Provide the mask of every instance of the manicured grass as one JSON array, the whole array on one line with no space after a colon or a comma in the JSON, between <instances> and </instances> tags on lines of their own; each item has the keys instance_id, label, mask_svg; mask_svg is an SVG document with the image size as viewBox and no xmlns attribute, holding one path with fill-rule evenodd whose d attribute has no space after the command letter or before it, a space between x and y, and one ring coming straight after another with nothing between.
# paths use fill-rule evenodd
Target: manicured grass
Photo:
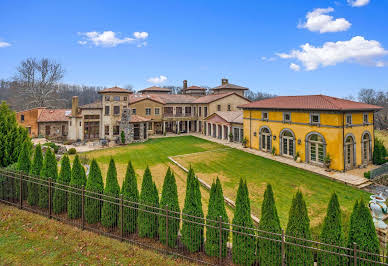
<instances>
[{"instance_id":1,"label":"manicured grass","mask_svg":"<svg viewBox=\"0 0 388 266\"><path fill-rule=\"evenodd\" d=\"M113 265L117 264L122 265L181 265L190 264L186 261L181 259L176 259L127 243L105 237L89 232L80 230L72 226L66 225L59 222L6 205L0 204L0 265Z\"/></svg>"}]
</instances>

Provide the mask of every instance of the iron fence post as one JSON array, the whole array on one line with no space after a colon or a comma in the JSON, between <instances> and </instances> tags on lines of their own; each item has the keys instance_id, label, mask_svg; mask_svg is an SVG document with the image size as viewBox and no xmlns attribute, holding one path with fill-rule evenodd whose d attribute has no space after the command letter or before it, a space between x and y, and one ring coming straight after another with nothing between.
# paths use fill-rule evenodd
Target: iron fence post
<instances>
[{"instance_id":1,"label":"iron fence post","mask_svg":"<svg viewBox=\"0 0 388 266\"><path fill-rule=\"evenodd\" d=\"M22 176L22 174L23 176L22 171L19 176L19 208L22 209L23 207L23 193Z\"/></svg>"},{"instance_id":2,"label":"iron fence post","mask_svg":"<svg viewBox=\"0 0 388 266\"><path fill-rule=\"evenodd\" d=\"M357 264L357 245L354 241L353 244L353 256L354 266L358 265Z\"/></svg>"},{"instance_id":3,"label":"iron fence post","mask_svg":"<svg viewBox=\"0 0 388 266\"><path fill-rule=\"evenodd\" d=\"M282 266L285 266L285 236L284 229L282 229L281 242L281 262Z\"/></svg>"},{"instance_id":4,"label":"iron fence post","mask_svg":"<svg viewBox=\"0 0 388 266\"><path fill-rule=\"evenodd\" d=\"M82 185L82 189L81 198L82 196L81 203L81 219L82 223L81 228L83 231L85 227L85 214L84 216L85 210L85 187L86 186Z\"/></svg>"},{"instance_id":5,"label":"iron fence post","mask_svg":"<svg viewBox=\"0 0 388 266\"><path fill-rule=\"evenodd\" d=\"M120 197L120 240L123 241L124 237L124 218L123 220L124 215L123 208L124 210L123 205L123 194L121 194Z\"/></svg>"},{"instance_id":6,"label":"iron fence post","mask_svg":"<svg viewBox=\"0 0 388 266\"><path fill-rule=\"evenodd\" d=\"M166 218L166 244L168 247L168 225L169 227L168 220L169 213L168 209L168 205L165 206Z\"/></svg>"},{"instance_id":7,"label":"iron fence post","mask_svg":"<svg viewBox=\"0 0 388 266\"><path fill-rule=\"evenodd\" d=\"M219 216L219 258L218 260L220 266L222 263L222 216Z\"/></svg>"},{"instance_id":8,"label":"iron fence post","mask_svg":"<svg viewBox=\"0 0 388 266\"><path fill-rule=\"evenodd\" d=\"M48 191L49 197L48 197L49 216L50 220L52 217L52 181L51 176L48 181L49 181L48 186Z\"/></svg>"}]
</instances>

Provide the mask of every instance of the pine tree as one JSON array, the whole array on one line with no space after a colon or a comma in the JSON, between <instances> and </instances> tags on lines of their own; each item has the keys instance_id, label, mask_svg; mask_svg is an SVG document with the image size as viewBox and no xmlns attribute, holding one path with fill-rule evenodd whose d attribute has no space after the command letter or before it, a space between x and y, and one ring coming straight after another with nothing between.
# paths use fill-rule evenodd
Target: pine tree
<instances>
[{"instance_id":1,"label":"pine tree","mask_svg":"<svg viewBox=\"0 0 388 266\"><path fill-rule=\"evenodd\" d=\"M28 175L31 167L30 152L30 148L29 144L26 140L22 145L22 150L19 154L19 156L17 164L17 169L23 173L23 180L24 180L28 179ZM30 183L26 181L22 181L23 183L22 185L23 189L22 193L23 197L23 200L26 200L28 196L28 183ZM19 198L20 188L19 182L15 182L17 194L18 199Z\"/></svg>"},{"instance_id":2,"label":"pine tree","mask_svg":"<svg viewBox=\"0 0 388 266\"><path fill-rule=\"evenodd\" d=\"M139 194L137 186L137 182L136 175L131 162L128 162L125 178L122 186L121 193L124 201L123 214L123 221L124 225L123 232L126 233L135 233L137 226L138 209Z\"/></svg>"},{"instance_id":3,"label":"pine tree","mask_svg":"<svg viewBox=\"0 0 388 266\"><path fill-rule=\"evenodd\" d=\"M159 212L159 193L157 189L156 184L157 183L153 182L153 191L152 196L153 202L153 206L156 207L153 212L155 213L153 223L156 229L156 236L158 236L159 220L158 214Z\"/></svg>"},{"instance_id":4,"label":"pine tree","mask_svg":"<svg viewBox=\"0 0 388 266\"><path fill-rule=\"evenodd\" d=\"M210 198L208 208L208 213L206 219L207 228L206 233L205 252L210 256L219 256L220 244L220 234L219 223L222 222L222 231L221 236L222 240L221 253L222 257L225 257L227 253L227 246L229 231L229 225L228 227L229 220L227 215L225 206L223 193L222 188L220 181L217 176L216 183L212 183L210 194Z\"/></svg>"},{"instance_id":5,"label":"pine tree","mask_svg":"<svg viewBox=\"0 0 388 266\"><path fill-rule=\"evenodd\" d=\"M292 205L289 212L289 218L287 226L286 235L288 236L295 237L308 240L311 240L310 221L308 216L306 204L300 191L298 191L294 197L292 201ZM287 265L313 265L313 255L311 250L306 248L293 245L288 245L286 249L286 255ZM286 241L297 244L307 246L311 246L311 243L303 240L296 240L296 239L287 237Z\"/></svg>"},{"instance_id":6,"label":"pine tree","mask_svg":"<svg viewBox=\"0 0 388 266\"><path fill-rule=\"evenodd\" d=\"M69 190L68 197L68 202L67 206L68 210L68 217L71 219L76 219L82 217L82 194L81 189L85 186L86 182L86 175L85 170L80 161L78 155L76 155L73 164L71 171L71 179L69 185L74 188Z\"/></svg>"},{"instance_id":7,"label":"pine tree","mask_svg":"<svg viewBox=\"0 0 388 266\"><path fill-rule=\"evenodd\" d=\"M53 201L53 211L55 214L59 214L67 211L67 196L68 186L70 182L71 178L71 170L70 161L67 155L64 155L61 161L61 167L57 182L56 188L54 192Z\"/></svg>"},{"instance_id":8,"label":"pine tree","mask_svg":"<svg viewBox=\"0 0 388 266\"><path fill-rule=\"evenodd\" d=\"M39 183L38 185L40 173L43 165L43 157L40 144L39 144L35 147L35 151L33 160L32 165L30 171L30 175L32 175L32 179L31 177L29 184L28 182L28 195L27 200L29 204L29 205L33 206L38 205L39 199Z\"/></svg>"},{"instance_id":9,"label":"pine tree","mask_svg":"<svg viewBox=\"0 0 388 266\"><path fill-rule=\"evenodd\" d=\"M253 236L249 236L254 234L253 226L251 215L250 203L247 186L246 182L240 179L239 187L237 193L236 202L236 206L233 220L232 224L233 224L233 242L232 251L233 259L233 263L238 264L251 265L255 260L255 240Z\"/></svg>"},{"instance_id":10,"label":"pine tree","mask_svg":"<svg viewBox=\"0 0 388 266\"><path fill-rule=\"evenodd\" d=\"M180 220L180 209L178 200L177 187L175 177L170 168L168 168L164 181L162 191L160 206L163 210L160 211L159 222L159 237L160 241L164 244L168 244L169 247L175 247L177 243L177 239L178 235ZM166 220L167 218L163 215L166 215L168 209L168 242L166 236Z\"/></svg>"},{"instance_id":11,"label":"pine tree","mask_svg":"<svg viewBox=\"0 0 388 266\"><path fill-rule=\"evenodd\" d=\"M357 228L359 227L358 222L358 215L359 203L356 199L350 218L350 221L348 234L347 243L347 247L352 249L353 247L353 242L354 244L356 240Z\"/></svg>"},{"instance_id":12,"label":"pine tree","mask_svg":"<svg viewBox=\"0 0 388 266\"><path fill-rule=\"evenodd\" d=\"M104 191L104 186L101 171L95 159L93 159L91 163L90 168L89 175L86 183L85 206L85 217L86 221L90 224L94 224L101 221L101 210L102 202L100 198Z\"/></svg>"},{"instance_id":13,"label":"pine tree","mask_svg":"<svg viewBox=\"0 0 388 266\"><path fill-rule=\"evenodd\" d=\"M185 247L191 252L195 252L200 251L203 245L204 239L204 226L202 225L204 216L202 208L201 195L199 184L199 182L195 175L194 171L191 167L187 176L186 194L183 211L182 212L182 219L185 219L182 223L182 241Z\"/></svg>"},{"instance_id":14,"label":"pine tree","mask_svg":"<svg viewBox=\"0 0 388 266\"><path fill-rule=\"evenodd\" d=\"M147 167L144 173L139 201L140 205L139 207L138 220L139 236L144 237L153 238L157 236L158 226L156 222L156 218L158 210L153 207L157 207L156 204L155 191L156 187L152 180L152 176L148 166Z\"/></svg>"},{"instance_id":15,"label":"pine tree","mask_svg":"<svg viewBox=\"0 0 388 266\"><path fill-rule=\"evenodd\" d=\"M113 158L111 158L108 169L106 181L106 185L104 191L104 200L102 210L101 224L108 228L112 228L117 226L119 210L118 201L119 196L120 192L120 188L118 183L116 167Z\"/></svg>"},{"instance_id":16,"label":"pine tree","mask_svg":"<svg viewBox=\"0 0 388 266\"><path fill-rule=\"evenodd\" d=\"M324 220L322 231L320 237L320 242L328 244L343 247L345 243L344 238L344 234L342 229L341 214L340 206L338 200L336 193L333 193L329 203L326 216ZM329 254L328 252L318 252L318 265L341 265L346 262L345 258L338 255ZM321 245L320 249L326 250L339 253L337 252L343 253L343 251L325 245Z\"/></svg>"},{"instance_id":17,"label":"pine tree","mask_svg":"<svg viewBox=\"0 0 388 266\"><path fill-rule=\"evenodd\" d=\"M280 222L277 211L274 198L272 187L269 183L267 186L261 208L261 217L258 228L260 230L257 234L263 238L259 238L258 239L258 257L259 265L281 265L281 244L275 240L281 240L281 236L265 233L263 232L269 232L277 234L281 234L281 229ZM275 239L273 240L263 239L265 238Z\"/></svg>"},{"instance_id":18,"label":"pine tree","mask_svg":"<svg viewBox=\"0 0 388 266\"><path fill-rule=\"evenodd\" d=\"M49 206L49 185L47 181L50 179L54 182L56 181L58 173L57 166L57 162L55 156L56 155L52 153L50 149L48 149L45 155L43 166L41 174L41 179L44 180L40 186L39 193L39 204L38 204L40 208L48 208Z\"/></svg>"}]
</instances>

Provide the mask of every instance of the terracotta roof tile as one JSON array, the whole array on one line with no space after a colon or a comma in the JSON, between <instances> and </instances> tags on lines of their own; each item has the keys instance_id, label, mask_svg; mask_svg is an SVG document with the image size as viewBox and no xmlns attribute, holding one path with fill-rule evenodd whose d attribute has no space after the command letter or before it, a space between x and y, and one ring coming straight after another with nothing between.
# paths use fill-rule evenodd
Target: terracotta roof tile
<instances>
[{"instance_id":1,"label":"terracotta roof tile","mask_svg":"<svg viewBox=\"0 0 388 266\"><path fill-rule=\"evenodd\" d=\"M171 89L167 88L163 88L155 86L151 86L153 87L146 88L142 90L139 90L139 92L150 92L154 91L163 92L171 92Z\"/></svg>"},{"instance_id":2,"label":"terracotta roof tile","mask_svg":"<svg viewBox=\"0 0 388 266\"><path fill-rule=\"evenodd\" d=\"M198 98L189 95L177 94L167 94L165 95L158 95L157 97L161 99L164 103L169 104L181 104L192 103Z\"/></svg>"},{"instance_id":3,"label":"terracotta roof tile","mask_svg":"<svg viewBox=\"0 0 388 266\"><path fill-rule=\"evenodd\" d=\"M244 105L240 106L241 108L246 109L291 109L314 110L322 110L345 111L379 110L383 108L382 107L338 98L322 95L306 95L302 96L281 96L273 98L261 100Z\"/></svg>"},{"instance_id":4,"label":"terracotta roof tile","mask_svg":"<svg viewBox=\"0 0 388 266\"><path fill-rule=\"evenodd\" d=\"M69 117L71 114L71 110L69 109L43 109L37 120L37 122L65 122L69 121Z\"/></svg>"},{"instance_id":5,"label":"terracotta roof tile","mask_svg":"<svg viewBox=\"0 0 388 266\"><path fill-rule=\"evenodd\" d=\"M184 89L183 90L183 91L190 90L199 90L204 91L207 89L197 86L192 86L188 87Z\"/></svg>"},{"instance_id":6,"label":"terracotta roof tile","mask_svg":"<svg viewBox=\"0 0 388 266\"><path fill-rule=\"evenodd\" d=\"M234 92L230 92L228 93L215 94L211 94L204 96L200 97L193 101L193 103L200 103L205 104L210 103L223 98L231 95L234 94L249 101L249 100L242 96Z\"/></svg>"},{"instance_id":7,"label":"terracotta roof tile","mask_svg":"<svg viewBox=\"0 0 388 266\"><path fill-rule=\"evenodd\" d=\"M130 118L130 123L134 123L145 122L150 121L150 119L142 117L143 116L135 115L131 115Z\"/></svg>"},{"instance_id":8,"label":"terracotta roof tile","mask_svg":"<svg viewBox=\"0 0 388 266\"><path fill-rule=\"evenodd\" d=\"M212 89L213 90L227 89L242 90L248 90L248 88L240 86L234 84L226 83L226 84L218 86Z\"/></svg>"},{"instance_id":9,"label":"terracotta roof tile","mask_svg":"<svg viewBox=\"0 0 388 266\"><path fill-rule=\"evenodd\" d=\"M151 94L144 94L146 95L140 94L133 94L129 96L129 103L131 104L139 102L147 99L152 100L158 102L162 104L166 104L158 96Z\"/></svg>"},{"instance_id":10,"label":"terracotta roof tile","mask_svg":"<svg viewBox=\"0 0 388 266\"><path fill-rule=\"evenodd\" d=\"M102 109L102 105L101 101L97 101L97 102L86 104L78 107L81 109Z\"/></svg>"},{"instance_id":11,"label":"terracotta roof tile","mask_svg":"<svg viewBox=\"0 0 388 266\"><path fill-rule=\"evenodd\" d=\"M206 118L207 119L211 117L216 115L223 119L224 120L229 123L238 123L242 124L243 122L243 112L241 111L218 111L211 115Z\"/></svg>"},{"instance_id":12,"label":"terracotta roof tile","mask_svg":"<svg viewBox=\"0 0 388 266\"><path fill-rule=\"evenodd\" d=\"M115 86L115 87L105 89L98 92L99 93L132 93L131 91L118 87Z\"/></svg>"}]
</instances>

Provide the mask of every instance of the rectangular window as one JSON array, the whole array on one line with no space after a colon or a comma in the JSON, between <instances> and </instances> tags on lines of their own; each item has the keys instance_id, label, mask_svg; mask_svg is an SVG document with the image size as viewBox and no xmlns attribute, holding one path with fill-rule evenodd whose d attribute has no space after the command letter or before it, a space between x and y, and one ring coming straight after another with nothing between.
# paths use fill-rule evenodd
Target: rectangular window
<instances>
[{"instance_id":1,"label":"rectangular window","mask_svg":"<svg viewBox=\"0 0 388 266\"><path fill-rule=\"evenodd\" d=\"M291 113L287 112L285 113L283 113L283 121L286 122L291 122Z\"/></svg>"},{"instance_id":2,"label":"rectangular window","mask_svg":"<svg viewBox=\"0 0 388 266\"><path fill-rule=\"evenodd\" d=\"M190 115L191 113L191 107L185 107L185 113L186 115Z\"/></svg>"},{"instance_id":3,"label":"rectangular window","mask_svg":"<svg viewBox=\"0 0 388 266\"><path fill-rule=\"evenodd\" d=\"M203 115L202 114L202 107L199 107L199 116Z\"/></svg>"},{"instance_id":4,"label":"rectangular window","mask_svg":"<svg viewBox=\"0 0 388 266\"><path fill-rule=\"evenodd\" d=\"M105 128L105 135L109 135L109 125L106 125Z\"/></svg>"},{"instance_id":5,"label":"rectangular window","mask_svg":"<svg viewBox=\"0 0 388 266\"><path fill-rule=\"evenodd\" d=\"M113 135L119 135L119 126L114 126L113 129Z\"/></svg>"},{"instance_id":6,"label":"rectangular window","mask_svg":"<svg viewBox=\"0 0 388 266\"><path fill-rule=\"evenodd\" d=\"M159 115L160 113L160 108L155 108L155 115Z\"/></svg>"},{"instance_id":7,"label":"rectangular window","mask_svg":"<svg viewBox=\"0 0 388 266\"><path fill-rule=\"evenodd\" d=\"M207 113L208 113L207 107L204 107L204 117L207 117Z\"/></svg>"},{"instance_id":8,"label":"rectangular window","mask_svg":"<svg viewBox=\"0 0 388 266\"><path fill-rule=\"evenodd\" d=\"M110 106L105 106L105 115L109 115L110 111Z\"/></svg>"},{"instance_id":9,"label":"rectangular window","mask_svg":"<svg viewBox=\"0 0 388 266\"><path fill-rule=\"evenodd\" d=\"M231 106L232 105L228 104L227 109L229 111L231 111Z\"/></svg>"},{"instance_id":10,"label":"rectangular window","mask_svg":"<svg viewBox=\"0 0 388 266\"><path fill-rule=\"evenodd\" d=\"M114 96L113 99L115 101L120 101L120 96Z\"/></svg>"},{"instance_id":11,"label":"rectangular window","mask_svg":"<svg viewBox=\"0 0 388 266\"><path fill-rule=\"evenodd\" d=\"M351 114L347 114L346 117L346 125L351 125L352 123L352 115Z\"/></svg>"},{"instance_id":12,"label":"rectangular window","mask_svg":"<svg viewBox=\"0 0 388 266\"><path fill-rule=\"evenodd\" d=\"M151 115L151 108L146 108L145 111L146 111L146 115Z\"/></svg>"},{"instance_id":13,"label":"rectangular window","mask_svg":"<svg viewBox=\"0 0 388 266\"><path fill-rule=\"evenodd\" d=\"M152 130L152 122L151 122L149 123L148 124L148 130Z\"/></svg>"},{"instance_id":14,"label":"rectangular window","mask_svg":"<svg viewBox=\"0 0 388 266\"><path fill-rule=\"evenodd\" d=\"M25 118L23 114L21 116L21 121L24 122Z\"/></svg>"},{"instance_id":15,"label":"rectangular window","mask_svg":"<svg viewBox=\"0 0 388 266\"><path fill-rule=\"evenodd\" d=\"M120 113L120 106L114 106L114 115L119 115Z\"/></svg>"},{"instance_id":16,"label":"rectangular window","mask_svg":"<svg viewBox=\"0 0 388 266\"><path fill-rule=\"evenodd\" d=\"M221 105L217 105L217 111L221 111Z\"/></svg>"},{"instance_id":17,"label":"rectangular window","mask_svg":"<svg viewBox=\"0 0 388 266\"><path fill-rule=\"evenodd\" d=\"M313 124L319 124L320 122L320 115L318 114L310 114L310 123Z\"/></svg>"},{"instance_id":18,"label":"rectangular window","mask_svg":"<svg viewBox=\"0 0 388 266\"><path fill-rule=\"evenodd\" d=\"M369 122L369 118L367 113L363 114L363 122L364 124L368 124Z\"/></svg>"},{"instance_id":19,"label":"rectangular window","mask_svg":"<svg viewBox=\"0 0 388 266\"><path fill-rule=\"evenodd\" d=\"M105 101L110 101L110 96L105 96Z\"/></svg>"},{"instance_id":20,"label":"rectangular window","mask_svg":"<svg viewBox=\"0 0 388 266\"><path fill-rule=\"evenodd\" d=\"M80 120L79 126L82 126L82 122Z\"/></svg>"},{"instance_id":21,"label":"rectangular window","mask_svg":"<svg viewBox=\"0 0 388 266\"><path fill-rule=\"evenodd\" d=\"M123 97L123 101L127 101L127 97Z\"/></svg>"},{"instance_id":22,"label":"rectangular window","mask_svg":"<svg viewBox=\"0 0 388 266\"><path fill-rule=\"evenodd\" d=\"M268 112L262 112L262 119L264 120L268 120Z\"/></svg>"},{"instance_id":23,"label":"rectangular window","mask_svg":"<svg viewBox=\"0 0 388 266\"><path fill-rule=\"evenodd\" d=\"M132 110L132 114L135 115L136 115L136 108L133 108Z\"/></svg>"},{"instance_id":24,"label":"rectangular window","mask_svg":"<svg viewBox=\"0 0 388 266\"><path fill-rule=\"evenodd\" d=\"M31 135L31 127L27 127L28 131L28 134Z\"/></svg>"}]
</instances>

